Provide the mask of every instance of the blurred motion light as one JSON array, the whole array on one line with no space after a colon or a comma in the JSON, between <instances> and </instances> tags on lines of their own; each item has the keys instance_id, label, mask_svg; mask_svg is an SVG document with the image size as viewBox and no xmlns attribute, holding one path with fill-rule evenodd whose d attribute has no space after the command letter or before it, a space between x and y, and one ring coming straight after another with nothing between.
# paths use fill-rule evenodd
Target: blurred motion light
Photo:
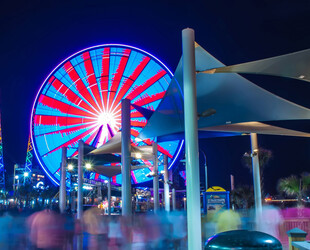
<instances>
[{"instance_id":1,"label":"blurred motion light","mask_svg":"<svg viewBox=\"0 0 310 250\"><path fill-rule=\"evenodd\" d=\"M136 153L136 157L137 159L141 159L142 158L142 154L140 153Z\"/></svg>"}]
</instances>

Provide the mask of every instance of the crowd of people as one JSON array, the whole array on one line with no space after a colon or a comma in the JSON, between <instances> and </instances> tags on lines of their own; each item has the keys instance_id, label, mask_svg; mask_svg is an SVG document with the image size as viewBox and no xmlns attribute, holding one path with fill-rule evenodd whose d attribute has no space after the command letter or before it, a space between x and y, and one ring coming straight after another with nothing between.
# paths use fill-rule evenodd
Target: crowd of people
<instances>
[{"instance_id":1,"label":"crowd of people","mask_svg":"<svg viewBox=\"0 0 310 250\"><path fill-rule=\"evenodd\" d=\"M163 211L156 213L155 212L135 214L130 217L118 215L107 216L103 210L97 207L91 207L84 211L82 220L77 220L74 214L61 214L55 209L46 209L38 211L34 211L27 209L0 210L0 249L47 249L51 250L58 249L64 250L79 249L133 249L137 250L142 249L187 249L187 224L186 211L174 211L167 213ZM282 216L300 217L301 211L308 214L309 209L288 209L281 211L273 207L265 207L260 217L254 216L254 212L241 213L233 210L225 210L219 211L210 217L210 215L202 215L202 241L206 242L209 238L215 234L226 231L240 229L244 229L261 231L269 234L279 239L279 226L282 222Z\"/></svg>"}]
</instances>

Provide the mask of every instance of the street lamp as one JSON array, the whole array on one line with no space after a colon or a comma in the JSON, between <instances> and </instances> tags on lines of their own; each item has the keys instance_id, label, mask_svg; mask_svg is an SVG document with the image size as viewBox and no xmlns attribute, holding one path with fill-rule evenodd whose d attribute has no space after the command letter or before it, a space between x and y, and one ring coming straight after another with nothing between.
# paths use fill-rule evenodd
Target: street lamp
<instances>
[{"instance_id":1,"label":"street lamp","mask_svg":"<svg viewBox=\"0 0 310 250\"><path fill-rule=\"evenodd\" d=\"M86 163L85 166L86 169L89 170L91 169L92 165L90 163Z\"/></svg>"},{"instance_id":2,"label":"street lamp","mask_svg":"<svg viewBox=\"0 0 310 250\"><path fill-rule=\"evenodd\" d=\"M71 171L74 169L74 166L71 164L68 165L68 170Z\"/></svg>"}]
</instances>

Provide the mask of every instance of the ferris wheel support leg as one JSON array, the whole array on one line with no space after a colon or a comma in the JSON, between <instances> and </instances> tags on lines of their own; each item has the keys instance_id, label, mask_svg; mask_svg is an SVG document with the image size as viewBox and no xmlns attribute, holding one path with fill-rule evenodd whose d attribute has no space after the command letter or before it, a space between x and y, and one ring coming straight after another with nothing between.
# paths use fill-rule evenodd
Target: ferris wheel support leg
<instances>
[{"instance_id":1,"label":"ferris wheel support leg","mask_svg":"<svg viewBox=\"0 0 310 250\"><path fill-rule=\"evenodd\" d=\"M78 190L77 209L77 219L81 220L83 215L83 168L84 150L84 142L81 140L79 140L78 145Z\"/></svg>"},{"instance_id":2,"label":"ferris wheel support leg","mask_svg":"<svg viewBox=\"0 0 310 250\"><path fill-rule=\"evenodd\" d=\"M170 204L169 189L169 185L168 180L169 182L168 175L168 156L166 155L164 155L164 189L165 205L165 210L166 212L170 212Z\"/></svg>"},{"instance_id":3,"label":"ferris wheel support leg","mask_svg":"<svg viewBox=\"0 0 310 250\"><path fill-rule=\"evenodd\" d=\"M59 204L60 212L63 213L65 212L66 208L66 174L67 156L67 149L68 148L64 147L62 149L62 159L61 163L60 180L60 185L59 200Z\"/></svg>"},{"instance_id":4,"label":"ferris wheel support leg","mask_svg":"<svg viewBox=\"0 0 310 250\"><path fill-rule=\"evenodd\" d=\"M197 103L196 80L195 51L195 39L194 30L187 28L182 31L182 41L183 63L184 100L184 118L185 138L186 160L187 185L186 189L187 201L188 240L188 249L193 250L202 249L201 234L201 221L200 198L199 162L198 145Z\"/></svg>"},{"instance_id":5,"label":"ferris wheel support leg","mask_svg":"<svg viewBox=\"0 0 310 250\"><path fill-rule=\"evenodd\" d=\"M130 129L131 131L130 122L130 99L122 99L122 133L121 138L122 152L121 156L122 168L122 216L129 216L132 214L131 183L131 152Z\"/></svg>"}]
</instances>

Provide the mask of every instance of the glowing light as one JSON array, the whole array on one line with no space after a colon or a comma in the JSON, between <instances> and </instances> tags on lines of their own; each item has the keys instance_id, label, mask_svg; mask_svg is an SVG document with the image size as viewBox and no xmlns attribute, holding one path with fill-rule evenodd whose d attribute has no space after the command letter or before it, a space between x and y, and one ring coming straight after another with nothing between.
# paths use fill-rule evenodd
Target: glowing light
<instances>
[{"instance_id":1,"label":"glowing light","mask_svg":"<svg viewBox=\"0 0 310 250\"><path fill-rule=\"evenodd\" d=\"M68 170L70 170L70 171L74 169L74 166L71 164L68 165Z\"/></svg>"},{"instance_id":2,"label":"glowing light","mask_svg":"<svg viewBox=\"0 0 310 250\"><path fill-rule=\"evenodd\" d=\"M28 177L29 175L29 173L28 172L24 172L24 177Z\"/></svg>"},{"instance_id":3,"label":"glowing light","mask_svg":"<svg viewBox=\"0 0 310 250\"><path fill-rule=\"evenodd\" d=\"M91 169L92 165L90 163L86 163L85 165L86 169L89 169L87 170Z\"/></svg>"},{"instance_id":4,"label":"glowing light","mask_svg":"<svg viewBox=\"0 0 310 250\"><path fill-rule=\"evenodd\" d=\"M142 154L140 153L136 153L136 155L135 155L137 159L141 159L142 158Z\"/></svg>"},{"instance_id":5,"label":"glowing light","mask_svg":"<svg viewBox=\"0 0 310 250\"><path fill-rule=\"evenodd\" d=\"M19 176L17 175L16 174L15 179L19 179Z\"/></svg>"}]
</instances>

